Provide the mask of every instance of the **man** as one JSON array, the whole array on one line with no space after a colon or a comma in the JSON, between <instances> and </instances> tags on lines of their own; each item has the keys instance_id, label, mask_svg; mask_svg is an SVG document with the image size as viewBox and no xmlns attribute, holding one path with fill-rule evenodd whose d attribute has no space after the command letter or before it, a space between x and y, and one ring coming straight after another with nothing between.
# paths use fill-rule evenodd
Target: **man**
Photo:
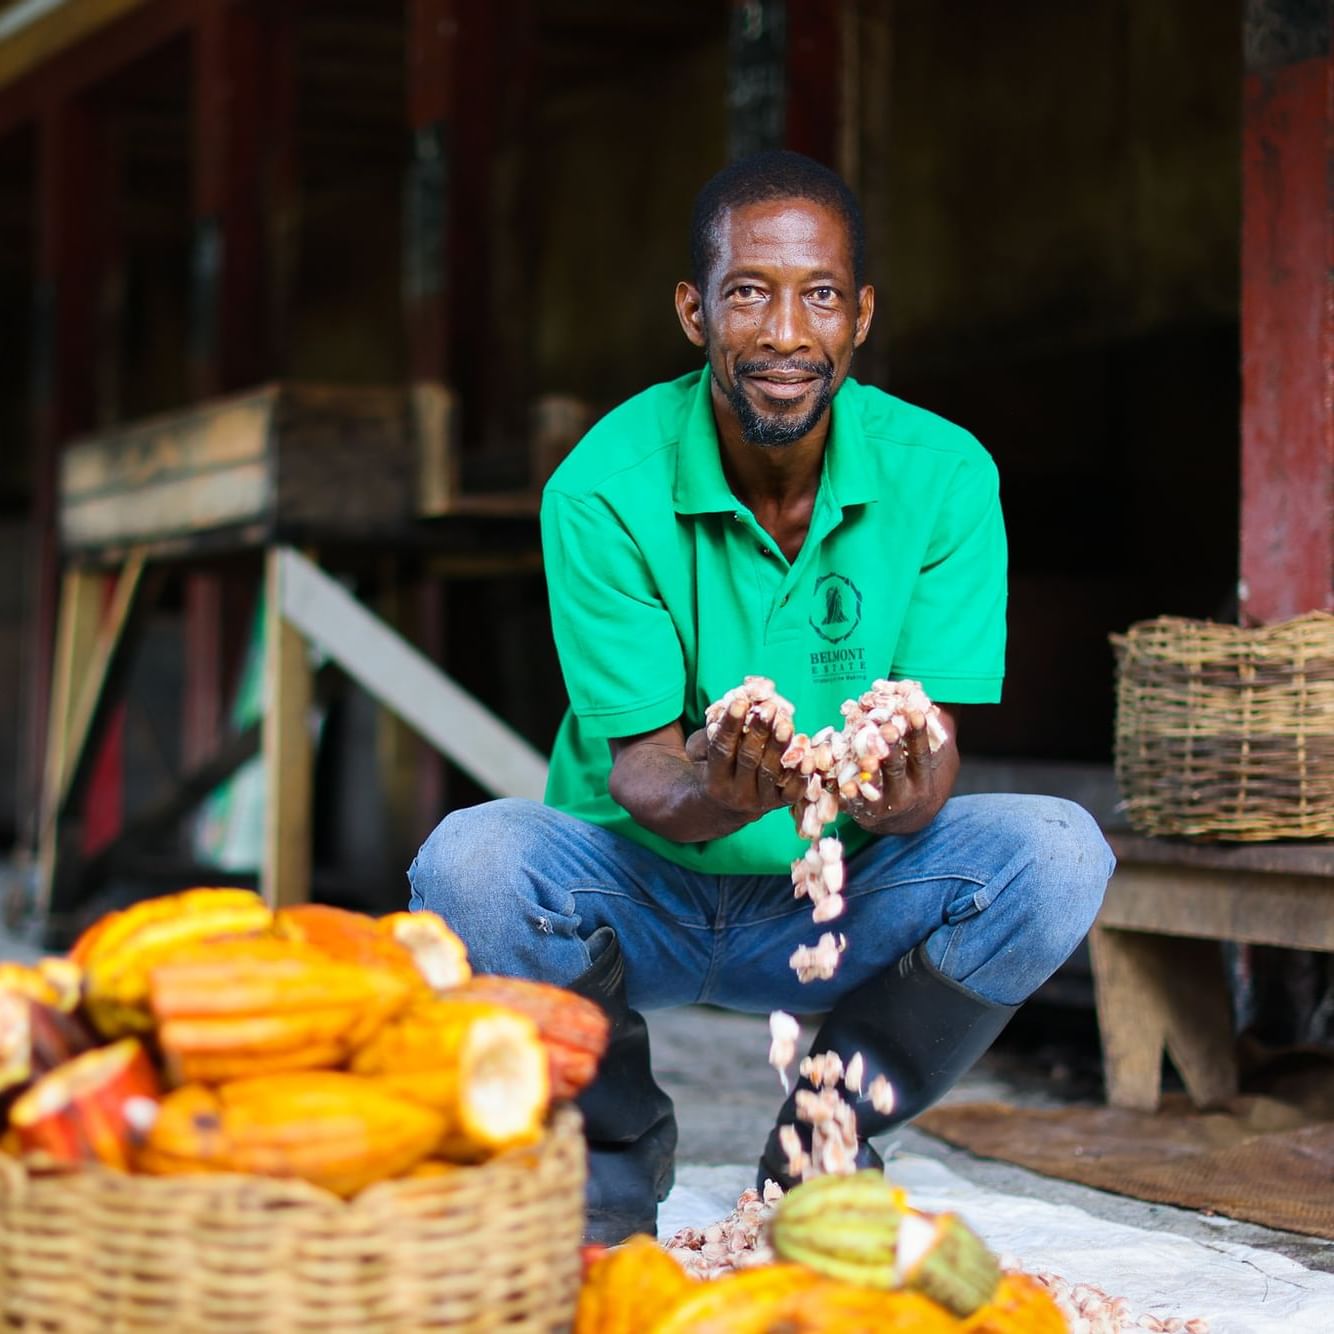
<instances>
[{"instance_id":1,"label":"man","mask_svg":"<svg viewBox=\"0 0 1334 1334\"><path fill-rule=\"evenodd\" d=\"M864 1055L866 1082L883 1073L898 1097L892 1116L858 1102L859 1164L880 1162L866 1140L915 1115L944 1093L992 1042L1016 1008L1068 957L1093 921L1113 863L1093 819L1072 803L1034 796L949 796L957 773L960 706L998 700L1003 672L1006 551L995 466L963 430L848 377L854 352L870 330L875 294L865 282L863 224L856 200L838 176L800 154L760 154L723 169L699 194L692 224L693 280L677 285L676 311L686 337L706 354L705 369L642 393L603 418L555 473L543 494L543 540L556 642L571 702L554 748L546 805L507 799L449 814L409 870L413 907L437 910L462 934L479 969L553 980L600 1001L614 1019L611 1045L597 1081L581 1100L590 1150L589 1238L612 1242L655 1227L657 1205L671 1184L676 1131L670 1101L653 1081L642 1009L702 1002L748 1011L828 1012L811 1050ZM707 739L704 709L749 673L774 678L804 732L840 722L839 704L883 676L916 679L939 705L947 741L933 753L919 714L881 767L879 800L842 799L838 830L847 854L845 953L832 980L798 983L787 959L821 932L789 881L790 862L804 851L788 810L802 786L779 764L791 727L744 724L734 708ZM790 1097L763 1152L758 1176L791 1185L777 1129L795 1120Z\"/></svg>"}]
</instances>

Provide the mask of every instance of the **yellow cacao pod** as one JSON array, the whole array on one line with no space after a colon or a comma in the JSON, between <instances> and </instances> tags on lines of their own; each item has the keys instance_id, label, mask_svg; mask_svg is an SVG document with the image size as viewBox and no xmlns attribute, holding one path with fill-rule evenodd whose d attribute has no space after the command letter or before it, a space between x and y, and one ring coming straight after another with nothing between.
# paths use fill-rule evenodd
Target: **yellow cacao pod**
<instances>
[{"instance_id":1,"label":"yellow cacao pod","mask_svg":"<svg viewBox=\"0 0 1334 1334\"><path fill-rule=\"evenodd\" d=\"M402 1098L375 1081L340 1072L324 1071L277 1075L241 1080L214 1089L190 1084L166 1096L136 1162L140 1170L157 1175L177 1175L204 1172L240 1172L264 1176L300 1178L348 1198L372 1183L407 1172L430 1153L441 1134L442 1120L438 1113Z\"/></svg>"},{"instance_id":2,"label":"yellow cacao pod","mask_svg":"<svg viewBox=\"0 0 1334 1334\"><path fill-rule=\"evenodd\" d=\"M447 997L416 1002L386 1024L353 1056L350 1067L357 1074L377 1078L399 1093L439 1112L445 1118L439 1156L458 1162L477 1161L503 1149L538 1139L549 1102L548 1060L535 1025L527 1018L494 1003Z\"/></svg>"},{"instance_id":3,"label":"yellow cacao pod","mask_svg":"<svg viewBox=\"0 0 1334 1334\"><path fill-rule=\"evenodd\" d=\"M661 1312L681 1299L697 1285L670 1254L647 1235L636 1235L596 1260L589 1269L580 1290L573 1334L646 1334Z\"/></svg>"},{"instance_id":4,"label":"yellow cacao pod","mask_svg":"<svg viewBox=\"0 0 1334 1334\"><path fill-rule=\"evenodd\" d=\"M148 974L154 965L184 945L208 939L268 932L273 916L258 895L249 890L200 888L141 902L101 919L76 942L75 953L85 969L85 1007L94 1025L107 1037L148 1032L153 1025L148 1003Z\"/></svg>"}]
</instances>

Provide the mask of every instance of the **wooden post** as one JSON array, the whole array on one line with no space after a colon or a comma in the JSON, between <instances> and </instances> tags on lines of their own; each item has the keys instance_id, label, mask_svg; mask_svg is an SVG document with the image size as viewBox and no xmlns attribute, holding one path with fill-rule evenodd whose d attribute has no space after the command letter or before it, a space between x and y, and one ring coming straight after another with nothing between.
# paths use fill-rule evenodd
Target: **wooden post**
<instances>
[{"instance_id":1,"label":"wooden post","mask_svg":"<svg viewBox=\"0 0 1334 1334\"><path fill-rule=\"evenodd\" d=\"M266 786L261 890L266 902L273 908L308 900L312 860L311 819L313 748L310 727L312 678L305 641L282 614L281 549L272 547L266 554L264 701L262 752Z\"/></svg>"},{"instance_id":2,"label":"wooden post","mask_svg":"<svg viewBox=\"0 0 1334 1334\"><path fill-rule=\"evenodd\" d=\"M91 109L81 100L63 100L48 105L39 121L36 235L39 239L32 373L34 495L31 545L35 583L32 618L26 635L31 646L27 751L27 818L35 838L39 819L59 586L59 561L57 531L57 483L60 443L92 425L94 408L94 339L97 281L96 206L87 186L96 176L97 125Z\"/></svg>"},{"instance_id":3,"label":"wooden post","mask_svg":"<svg viewBox=\"0 0 1334 1334\"><path fill-rule=\"evenodd\" d=\"M1239 604L1243 624L1266 624L1317 609L1334 610L1334 342L1334 231L1331 227L1331 178L1334 171L1334 62L1331 57L1331 5L1328 1L1298 5L1276 0L1246 0L1242 118L1242 476Z\"/></svg>"},{"instance_id":4,"label":"wooden post","mask_svg":"<svg viewBox=\"0 0 1334 1334\"><path fill-rule=\"evenodd\" d=\"M291 272L290 250L295 211L295 64L291 8L287 5L261 6L229 0L202 0L194 36L194 235L192 269L190 358L192 391L201 398L242 388L261 380L285 354ZM185 677L182 736L183 763L188 770L203 764L219 745L226 697L241 655L233 635L237 609L252 598L249 580L196 570L185 577Z\"/></svg>"},{"instance_id":5,"label":"wooden post","mask_svg":"<svg viewBox=\"0 0 1334 1334\"><path fill-rule=\"evenodd\" d=\"M790 147L838 169L847 165L843 162L844 124L848 111L844 98L850 52L845 37L855 9L849 0L732 0L728 69L729 156L736 158L767 149Z\"/></svg>"}]
</instances>

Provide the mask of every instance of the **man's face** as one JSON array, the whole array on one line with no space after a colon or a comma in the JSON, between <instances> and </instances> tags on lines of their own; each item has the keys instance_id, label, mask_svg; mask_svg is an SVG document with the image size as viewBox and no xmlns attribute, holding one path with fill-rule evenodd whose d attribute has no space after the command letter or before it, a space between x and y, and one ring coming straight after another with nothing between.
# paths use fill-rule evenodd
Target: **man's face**
<instances>
[{"instance_id":1,"label":"man's face","mask_svg":"<svg viewBox=\"0 0 1334 1334\"><path fill-rule=\"evenodd\" d=\"M849 232L842 215L823 204L796 198L741 206L723 213L716 230L716 257L703 292L684 282L677 289L677 310L688 338L706 351L715 385L716 407L735 416L745 441L764 447L788 445L803 438L818 425L848 373L854 350L867 337L873 306L872 288L856 289Z\"/></svg>"}]
</instances>

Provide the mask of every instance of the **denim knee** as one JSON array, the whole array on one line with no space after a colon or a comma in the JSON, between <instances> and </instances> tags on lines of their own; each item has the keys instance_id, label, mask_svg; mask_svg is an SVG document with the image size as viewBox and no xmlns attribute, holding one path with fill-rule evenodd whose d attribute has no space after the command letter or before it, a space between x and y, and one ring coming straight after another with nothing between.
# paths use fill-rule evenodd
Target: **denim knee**
<instances>
[{"instance_id":1,"label":"denim knee","mask_svg":"<svg viewBox=\"0 0 1334 1334\"><path fill-rule=\"evenodd\" d=\"M1029 924L1027 948L1042 957L1033 961L1048 975L1055 972L1076 949L1095 920L1116 861L1096 821L1084 808L1064 798L1034 797L1022 836L1027 840L1028 871L1023 875L1022 911Z\"/></svg>"},{"instance_id":2,"label":"denim knee","mask_svg":"<svg viewBox=\"0 0 1334 1334\"><path fill-rule=\"evenodd\" d=\"M411 889L410 908L434 911L451 923L468 920L483 900L495 901L498 882L512 880L511 870L521 870L527 863L526 847L542 842L540 827L546 809L540 803L507 797L451 812L437 825L420 849L408 872Z\"/></svg>"}]
</instances>

